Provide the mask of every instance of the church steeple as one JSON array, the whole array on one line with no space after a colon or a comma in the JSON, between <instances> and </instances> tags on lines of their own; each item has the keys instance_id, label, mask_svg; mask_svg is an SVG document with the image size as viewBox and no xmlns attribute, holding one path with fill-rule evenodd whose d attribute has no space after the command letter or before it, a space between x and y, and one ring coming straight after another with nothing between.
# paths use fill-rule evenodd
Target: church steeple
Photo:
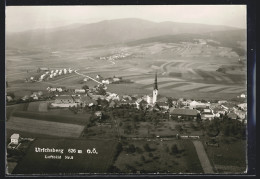
<instances>
[{"instance_id":1,"label":"church steeple","mask_svg":"<svg viewBox=\"0 0 260 179\"><path fill-rule=\"evenodd\" d=\"M158 90L157 79L157 73L156 71L154 84L153 97L153 103L154 105L157 101Z\"/></svg>"},{"instance_id":2,"label":"church steeple","mask_svg":"<svg viewBox=\"0 0 260 179\"><path fill-rule=\"evenodd\" d=\"M157 79L157 72L156 72L155 76L154 87L154 91L155 89L158 90Z\"/></svg>"}]
</instances>

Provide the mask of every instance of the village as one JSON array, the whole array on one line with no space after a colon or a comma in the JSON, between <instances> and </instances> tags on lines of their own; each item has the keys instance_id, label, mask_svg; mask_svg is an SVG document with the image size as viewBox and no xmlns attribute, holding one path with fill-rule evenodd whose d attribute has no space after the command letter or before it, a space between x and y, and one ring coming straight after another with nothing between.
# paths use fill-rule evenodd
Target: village
<instances>
[{"instance_id":1,"label":"village","mask_svg":"<svg viewBox=\"0 0 260 179\"><path fill-rule=\"evenodd\" d=\"M155 77L153 95L145 95L141 96L137 94L131 95L126 94L124 95L119 95L115 93L106 91L107 87L110 83L117 83L124 80L120 77L109 78L105 79L99 75L96 76L96 80L100 83L92 88L84 84L81 89L70 89L62 87L49 87L44 91L34 91L29 97L28 95L16 100L14 95L10 93L6 95L6 100L7 104L28 103L38 101L46 101L44 111L48 111L54 109L68 109L74 111L75 114L80 113L85 110L85 113L89 108L98 117L102 118L102 114L109 109L122 108L135 109L139 111L144 111L145 113L154 112L159 113L166 117L163 118L164 121L177 120L188 121L186 120L197 121L195 120L210 121L216 119L223 119L224 115L228 119L236 120L245 125L247 124L247 106L246 102L231 101L223 100L214 100L210 101L200 100L202 101L181 98L177 99L162 96L158 94L157 73ZM241 101L245 101L246 97L246 94L242 94L237 97ZM55 70L51 70L50 75L55 74ZM84 77L84 81L91 80ZM71 68L67 72L72 73ZM64 75L66 72L64 68ZM48 70L45 74L48 74ZM162 120L161 118L156 120Z\"/></svg>"},{"instance_id":2,"label":"village","mask_svg":"<svg viewBox=\"0 0 260 179\"><path fill-rule=\"evenodd\" d=\"M191 140L198 151L202 144L205 147L224 147L230 143L245 139L245 130L247 122L247 113L246 94L239 95L236 100L231 101L225 100L198 100L181 98L167 97L160 95L157 80L157 72L155 75L152 94L127 94L127 90L123 96L108 90L109 84L130 83L121 77L110 77L104 78L98 74L93 78L71 69L55 70L40 68L38 76L30 79L33 82L40 83L55 78L56 71L60 76L72 73L83 77L82 88L76 88L54 87L50 86L43 90L37 91L33 91L32 94L17 98L11 93L6 93L6 107L19 104L26 104L26 111L13 111L14 121L18 117L23 117L25 123L17 122L13 126L26 124L32 127L34 124L25 122L36 119L36 123L41 120L45 121L49 130L45 131L42 127L34 132L44 134L59 135L62 130L69 133L61 135L73 138L77 137L91 140L95 139L117 140L119 144L123 143L124 149L126 153L136 151L132 144L144 140L152 144L161 141L169 142L179 140ZM10 136L8 147L8 160L15 163L22 159L25 154L27 149L35 139L34 134L32 137L24 136L18 130ZM50 126L52 121L61 123L73 123L82 125L80 130L75 128L77 135L76 137L73 127L61 129L57 131L54 126ZM170 146L174 152L183 150L181 145ZM89 87L86 82L93 81L98 84L93 87ZM203 168L204 172L213 172L213 169L208 171ZM197 144L196 141L200 141L204 143ZM117 171L119 166L113 166ZM136 171L130 167L129 171ZM63 113L68 116L59 116ZM199 158L201 153L197 151ZM24 130L20 126L18 129ZM127 145L128 141L132 143ZM215 167L215 171L219 170Z\"/></svg>"},{"instance_id":3,"label":"village","mask_svg":"<svg viewBox=\"0 0 260 179\"><path fill-rule=\"evenodd\" d=\"M15 100L13 95L7 94L6 99L7 104L14 104L14 102L27 102L50 99L56 99L48 106L51 108L65 108L74 107L79 108L90 107L98 104L97 100L105 100L107 105L111 108L119 107L125 105L133 106L138 109L151 111L152 110L159 111L163 113L167 113L171 116L176 116L179 118L197 118L198 114L202 120L210 120L225 115L232 119L246 122L246 115L247 107L246 103L230 102L226 100L204 101L206 100L198 101L190 99L182 99L184 98L177 99L160 96L162 97L158 98L158 92L153 91L153 96L147 95L139 96L141 95L119 95L115 93L106 91L106 85L113 83L119 83L123 81L122 77L104 78L97 74L96 79L100 83L92 88L90 88L86 85L82 86L82 89L69 89L62 87L49 87L45 90L49 93L43 95L43 91L35 91L29 96L27 95L19 99ZM67 70L50 70L46 69L46 72L37 80L48 80L45 78L52 78L59 74L59 75L66 74ZM243 93L237 98L246 99L246 94ZM72 73L73 70L69 69L68 68L68 73ZM31 80L35 80L37 77L31 77ZM84 81L91 80L84 77ZM154 82L157 83L157 77ZM157 84L155 84L155 88L157 88ZM48 75L49 73L49 77L45 77ZM105 107L100 105L98 106Z\"/></svg>"}]
</instances>

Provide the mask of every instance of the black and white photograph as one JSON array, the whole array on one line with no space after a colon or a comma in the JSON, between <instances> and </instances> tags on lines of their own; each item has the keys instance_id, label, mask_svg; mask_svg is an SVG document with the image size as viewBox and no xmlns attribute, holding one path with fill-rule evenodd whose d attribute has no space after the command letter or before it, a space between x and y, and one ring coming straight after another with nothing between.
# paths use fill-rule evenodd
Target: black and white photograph
<instances>
[{"instance_id":1,"label":"black and white photograph","mask_svg":"<svg viewBox=\"0 0 260 179\"><path fill-rule=\"evenodd\" d=\"M6 116L5 120L6 138L6 175L38 175L141 174L245 174L247 170L247 64L247 5L86 5L42 6L6 6L5 29L5 104Z\"/></svg>"}]
</instances>

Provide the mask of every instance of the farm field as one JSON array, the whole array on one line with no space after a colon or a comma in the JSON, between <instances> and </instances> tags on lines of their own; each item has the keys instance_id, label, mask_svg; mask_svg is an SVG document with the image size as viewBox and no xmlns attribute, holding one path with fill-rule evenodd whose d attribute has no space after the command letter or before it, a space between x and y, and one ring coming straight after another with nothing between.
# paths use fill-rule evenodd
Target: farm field
<instances>
[{"instance_id":1,"label":"farm field","mask_svg":"<svg viewBox=\"0 0 260 179\"><path fill-rule=\"evenodd\" d=\"M115 166L120 169L124 173L132 173L134 169L134 171L139 171L142 173L174 173L176 174L185 172L186 173L203 173L203 171L195 149L191 141L189 140L176 140L172 141L152 141L148 142L144 141L127 141L126 146L133 145L135 146L136 150L134 153L129 153L126 151L121 152L116 161ZM177 154L171 154L171 146L176 144L180 152ZM148 153L144 148L144 147L147 143L152 150Z\"/></svg>"},{"instance_id":2,"label":"farm field","mask_svg":"<svg viewBox=\"0 0 260 179\"><path fill-rule=\"evenodd\" d=\"M106 173L108 169L112 164L115 151L115 147L117 142L113 141L103 140L82 140L56 139L36 139L30 146L27 153L22 160L21 160L13 171L13 174L53 174L64 173L68 174L91 173ZM35 147L45 148L49 148L64 149L64 154L54 153L39 153L35 152ZM62 155L62 159L53 160L49 159L44 159L44 155ZM68 153L68 149L72 148L78 150L82 150L82 154L78 153L72 154ZM98 154L87 154L87 149L91 149L95 148ZM73 159L64 159L65 155L73 156Z\"/></svg>"},{"instance_id":3,"label":"farm field","mask_svg":"<svg viewBox=\"0 0 260 179\"><path fill-rule=\"evenodd\" d=\"M56 122L46 121L40 120L30 119L19 117L13 117L7 121L6 124L6 129L9 129L18 131L22 131L26 132L43 134L56 136L63 137L74 138L78 138L81 134L84 128L84 126L73 124L60 123Z\"/></svg>"},{"instance_id":4,"label":"farm field","mask_svg":"<svg viewBox=\"0 0 260 179\"><path fill-rule=\"evenodd\" d=\"M13 114L14 113L17 111L27 111L28 105L30 104L26 103L20 103L22 104L18 104L7 106L6 107L6 120L9 120L10 118Z\"/></svg>"},{"instance_id":5,"label":"farm field","mask_svg":"<svg viewBox=\"0 0 260 179\"><path fill-rule=\"evenodd\" d=\"M119 93L126 92L130 94L146 94L151 92L155 72L158 72L158 80L159 94L174 97L174 93L179 94L186 98L190 98L192 94L197 93L202 97L223 98L230 96L234 97L246 91L246 65L238 63L239 56L230 48L224 47L216 47L191 43L148 43L148 44L129 46L116 46L93 48L84 48L67 50L65 49L61 50L55 49L55 56L50 49L48 50L39 50L39 49L27 51L7 53L6 77L9 83L8 91L27 90L41 90L45 89L49 86L64 86L68 88L81 88L83 77L73 74L61 76L56 79L49 80L44 82L30 83L24 83L24 77L34 73L38 67L61 68L67 68L78 69L80 73L86 74L94 78L98 74L104 77L122 76L123 78L132 80L135 83L125 84L116 84L108 85L108 91ZM111 62L106 60L100 60L99 57L112 54L119 50L131 53L132 56ZM225 66L226 74L216 71L221 67ZM94 86L95 82L89 81L85 83L90 86ZM13 69L14 62L19 68ZM30 71L27 74L26 70Z\"/></svg>"},{"instance_id":6,"label":"farm field","mask_svg":"<svg viewBox=\"0 0 260 179\"><path fill-rule=\"evenodd\" d=\"M135 123L136 127L136 129L131 122L124 122L124 125L120 127L119 128L120 135L124 136L133 137L151 137L155 136L166 137L174 137L175 139L176 134L187 135L191 135L189 134L195 135L202 136L202 134L201 130L195 130L190 127L189 127L192 122L178 122L174 121L170 120L172 121L161 122L157 124L157 126L150 122L137 122ZM129 134L125 132L125 126L129 126L130 125L132 129L132 132ZM179 132L176 128L176 126L183 126L184 129L185 127L185 131Z\"/></svg>"},{"instance_id":7,"label":"farm field","mask_svg":"<svg viewBox=\"0 0 260 179\"><path fill-rule=\"evenodd\" d=\"M246 170L246 141L236 141L229 144L221 143L219 147L218 148L214 147L206 146L204 144L208 156L214 165L216 170L218 173L241 174L245 172Z\"/></svg>"},{"instance_id":8,"label":"farm field","mask_svg":"<svg viewBox=\"0 0 260 179\"><path fill-rule=\"evenodd\" d=\"M53 122L59 122L71 124L85 125L87 122L91 114L85 113L78 114L76 115L67 109L52 109L54 110L50 110L46 113L47 112L28 111L18 111L13 112L13 116L18 117L27 118L37 120L41 120Z\"/></svg>"}]
</instances>

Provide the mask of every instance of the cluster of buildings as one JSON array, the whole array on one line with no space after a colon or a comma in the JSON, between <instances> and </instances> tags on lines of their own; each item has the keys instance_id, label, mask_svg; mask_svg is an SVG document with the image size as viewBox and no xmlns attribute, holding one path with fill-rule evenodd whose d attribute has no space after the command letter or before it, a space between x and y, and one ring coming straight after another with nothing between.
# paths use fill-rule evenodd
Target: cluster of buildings
<instances>
[{"instance_id":1,"label":"cluster of buildings","mask_svg":"<svg viewBox=\"0 0 260 179\"><path fill-rule=\"evenodd\" d=\"M100 57L100 60L114 60L127 57L131 55L131 54L123 52L121 52L110 56L104 57Z\"/></svg>"},{"instance_id":2,"label":"cluster of buildings","mask_svg":"<svg viewBox=\"0 0 260 179\"><path fill-rule=\"evenodd\" d=\"M211 120L222 115L227 114L229 118L242 120L246 118L246 103L239 104L231 103L227 101L223 100L216 103L204 102L181 98L177 100L170 100L165 97L158 98L158 93L157 74L155 75L154 88L152 94L152 96L146 95L139 97L136 95L119 95L115 93L107 92L102 95L93 93L94 88L85 92L83 89L76 89L74 97L70 95L64 96L58 96L55 101L52 105L54 107L60 107L79 106L83 107L88 106L97 105L97 99L106 100L111 108L119 107L125 105L130 105L136 107L137 109L154 110L165 112L169 112L169 117L183 119L196 119L199 115L202 120ZM102 85L97 86L100 88Z\"/></svg>"},{"instance_id":3,"label":"cluster of buildings","mask_svg":"<svg viewBox=\"0 0 260 179\"><path fill-rule=\"evenodd\" d=\"M122 81L122 77L118 77L114 76L115 77L104 78L100 75L96 75L96 80L97 80L104 84L118 83Z\"/></svg>"},{"instance_id":4,"label":"cluster of buildings","mask_svg":"<svg viewBox=\"0 0 260 179\"><path fill-rule=\"evenodd\" d=\"M31 76L28 81L28 79L26 79L27 82L30 81L32 82L48 80L54 78L58 76L72 73L74 71L70 68L66 69L67 68L61 69L55 69L51 70L48 68L40 68L36 71L39 73L43 73L41 75Z\"/></svg>"}]
</instances>

